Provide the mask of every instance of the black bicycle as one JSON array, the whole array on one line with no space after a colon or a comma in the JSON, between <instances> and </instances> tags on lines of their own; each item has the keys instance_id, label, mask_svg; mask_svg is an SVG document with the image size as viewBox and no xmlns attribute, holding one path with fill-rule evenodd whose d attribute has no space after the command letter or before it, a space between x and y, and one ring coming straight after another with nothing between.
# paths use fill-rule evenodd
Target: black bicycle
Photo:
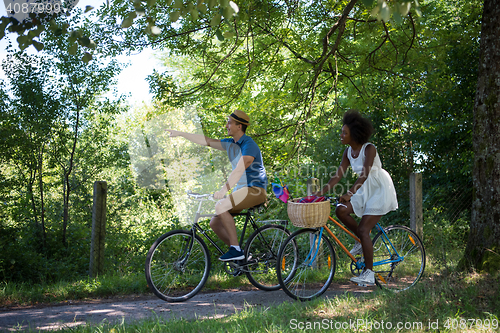
<instances>
[{"instance_id":1,"label":"black bicycle","mask_svg":"<svg viewBox=\"0 0 500 333\"><path fill-rule=\"evenodd\" d=\"M157 239L151 247L147 255L145 267L145 274L148 285L152 292L161 299L170 302L179 302L187 300L197 294L204 286L209 276L211 265L210 253L205 242L200 236L202 236L209 241L221 255L225 253L198 223L199 219L213 218L214 214L202 214L202 204L208 200L215 201L211 194L204 194L188 193L188 197L199 202L197 211L190 229L179 229L168 232ZM262 204L249 209L245 212L231 215L236 216L245 216L245 221L238 244L242 247L248 223L254 230L246 242L244 250L245 260L224 262L224 268L227 274L235 276L245 273L251 283L259 289L268 291L281 289L276 273L276 262L279 249L286 238L291 234L286 228L288 221L284 220L274 220L256 221L253 216L254 212L264 209Z\"/></svg>"}]
</instances>

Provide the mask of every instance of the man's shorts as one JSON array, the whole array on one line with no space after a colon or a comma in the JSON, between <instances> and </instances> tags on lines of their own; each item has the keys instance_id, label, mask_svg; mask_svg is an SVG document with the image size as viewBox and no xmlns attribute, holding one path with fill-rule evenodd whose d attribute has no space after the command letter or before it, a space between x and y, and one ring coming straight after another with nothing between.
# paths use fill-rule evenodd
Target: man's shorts
<instances>
[{"instance_id":1,"label":"man's shorts","mask_svg":"<svg viewBox=\"0 0 500 333\"><path fill-rule=\"evenodd\" d=\"M243 187L233 192L227 197L219 201L216 205L216 213L220 214L228 210L231 213L238 213L245 209L253 207L266 202L267 196L266 189L259 187Z\"/></svg>"}]
</instances>

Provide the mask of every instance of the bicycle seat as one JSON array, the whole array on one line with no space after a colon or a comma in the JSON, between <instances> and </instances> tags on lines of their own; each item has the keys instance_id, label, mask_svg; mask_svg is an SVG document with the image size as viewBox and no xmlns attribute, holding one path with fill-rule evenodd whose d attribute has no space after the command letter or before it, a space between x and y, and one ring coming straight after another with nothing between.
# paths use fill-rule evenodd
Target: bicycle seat
<instances>
[{"instance_id":1,"label":"bicycle seat","mask_svg":"<svg viewBox=\"0 0 500 333\"><path fill-rule=\"evenodd\" d=\"M253 214L254 213L259 213L265 210L267 205L267 203L265 202L260 204L259 204L255 206L248 208L248 212Z\"/></svg>"}]
</instances>

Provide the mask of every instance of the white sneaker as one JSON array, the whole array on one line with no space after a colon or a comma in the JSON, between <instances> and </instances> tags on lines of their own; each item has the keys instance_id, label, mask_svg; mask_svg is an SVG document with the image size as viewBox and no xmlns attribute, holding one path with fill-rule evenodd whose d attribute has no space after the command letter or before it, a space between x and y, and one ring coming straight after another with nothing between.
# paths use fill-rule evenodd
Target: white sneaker
<instances>
[{"instance_id":1,"label":"white sneaker","mask_svg":"<svg viewBox=\"0 0 500 333\"><path fill-rule=\"evenodd\" d=\"M357 241L356 241L354 246L352 250L350 251L351 255L353 255L354 256L363 254L363 252L362 245Z\"/></svg>"},{"instance_id":2,"label":"white sneaker","mask_svg":"<svg viewBox=\"0 0 500 333\"><path fill-rule=\"evenodd\" d=\"M375 275L373 271L369 269L365 269L360 275L361 276L351 278L350 281L355 283L360 286L366 287L375 285Z\"/></svg>"}]
</instances>

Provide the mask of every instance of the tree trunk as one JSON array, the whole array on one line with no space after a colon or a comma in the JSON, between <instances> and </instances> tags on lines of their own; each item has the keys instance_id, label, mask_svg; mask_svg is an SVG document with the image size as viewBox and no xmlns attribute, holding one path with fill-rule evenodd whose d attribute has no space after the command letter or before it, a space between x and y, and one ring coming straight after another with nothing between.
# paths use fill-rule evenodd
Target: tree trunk
<instances>
[{"instance_id":1,"label":"tree trunk","mask_svg":"<svg viewBox=\"0 0 500 333\"><path fill-rule=\"evenodd\" d=\"M63 202L63 220L62 241L63 245L67 248L67 229L69 222L70 218L69 213L69 205L71 188L70 179L71 174L73 169L77 143L79 135L80 106L77 106L76 111L76 118L75 122L72 146L70 153L67 170L63 168L64 175L63 194L64 195Z\"/></svg>"},{"instance_id":2,"label":"tree trunk","mask_svg":"<svg viewBox=\"0 0 500 333\"><path fill-rule=\"evenodd\" d=\"M474 109L474 132L473 141L475 153L473 175L473 187L474 193L470 232L467 247L461 263L461 268L492 272L498 271L500 267L500 131L500 0L485 0L484 5L481 32L479 70Z\"/></svg>"},{"instance_id":3,"label":"tree trunk","mask_svg":"<svg viewBox=\"0 0 500 333\"><path fill-rule=\"evenodd\" d=\"M42 243L43 251L45 254L46 250L46 239L45 216L44 196L43 169L43 160L44 148L42 145L39 155L38 163L39 163L38 169L39 169L38 175L39 179L40 202L40 213L41 223Z\"/></svg>"}]
</instances>

